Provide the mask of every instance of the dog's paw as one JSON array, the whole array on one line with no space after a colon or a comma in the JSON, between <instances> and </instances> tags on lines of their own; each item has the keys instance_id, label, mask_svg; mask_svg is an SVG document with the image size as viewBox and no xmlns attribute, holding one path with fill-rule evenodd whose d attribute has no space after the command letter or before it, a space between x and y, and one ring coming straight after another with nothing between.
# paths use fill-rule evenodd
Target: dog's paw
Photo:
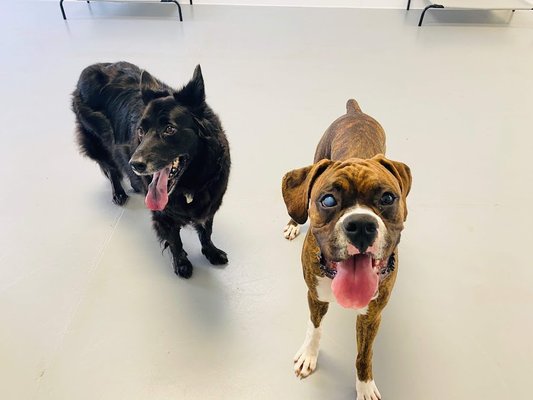
<instances>
[{"instance_id":1,"label":"dog's paw","mask_svg":"<svg viewBox=\"0 0 533 400\"><path fill-rule=\"evenodd\" d=\"M299 225L295 225L291 223L288 223L284 229L284 237L289 240L293 240L294 239L298 236L300 232L300 228Z\"/></svg>"},{"instance_id":2,"label":"dog's paw","mask_svg":"<svg viewBox=\"0 0 533 400\"><path fill-rule=\"evenodd\" d=\"M211 247L206 247L202 248L202 252L212 265L223 265L228 263L228 259L227 254L223 251L213 246Z\"/></svg>"},{"instance_id":3,"label":"dog's paw","mask_svg":"<svg viewBox=\"0 0 533 400\"><path fill-rule=\"evenodd\" d=\"M185 259L181 259L177 260L174 261L174 272L179 276L186 279L190 278L192 275L193 267L189 260L186 257Z\"/></svg>"},{"instance_id":4,"label":"dog's paw","mask_svg":"<svg viewBox=\"0 0 533 400\"><path fill-rule=\"evenodd\" d=\"M307 345L303 344L294 357L294 371L296 376L301 379L305 378L315 371L317 365L318 351L318 346Z\"/></svg>"},{"instance_id":5,"label":"dog's paw","mask_svg":"<svg viewBox=\"0 0 533 400\"><path fill-rule=\"evenodd\" d=\"M310 375L315 371L318 358L318 352L319 348L318 343L318 337L308 337L294 356L294 372L299 379L307 378Z\"/></svg>"},{"instance_id":6,"label":"dog's paw","mask_svg":"<svg viewBox=\"0 0 533 400\"><path fill-rule=\"evenodd\" d=\"M113 193L113 199L112 197L113 203L114 203L121 206L125 204L126 203L128 199L128 195L124 192L120 193Z\"/></svg>"},{"instance_id":7,"label":"dog's paw","mask_svg":"<svg viewBox=\"0 0 533 400\"><path fill-rule=\"evenodd\" d=\"M314 328L313 322L309 321L305 339L302 345L294 357L294 371L297 377L301 379L305 378L315 371L317 363L321 333L321 327Z\"/></svg>"},{"instance_id":8,"label":"dog's paw","mask_svg":"<svg viewBox=\"0 0 533 400\"><path fill-rule=\"evenodd\" d=\"M357 378L356 382L357 400L381 400L381 395L378 390L374 380L364 381L360 381Z\"/></svg>"}]
</instances>

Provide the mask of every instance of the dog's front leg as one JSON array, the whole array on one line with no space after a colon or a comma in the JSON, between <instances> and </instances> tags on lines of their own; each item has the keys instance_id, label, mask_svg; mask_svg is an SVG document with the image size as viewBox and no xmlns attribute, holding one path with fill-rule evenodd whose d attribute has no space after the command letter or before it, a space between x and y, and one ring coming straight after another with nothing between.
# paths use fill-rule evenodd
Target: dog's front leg
<instances>
[{"instance_id":1,"label":"dog's front leg","mask_svg":"<svg viewBox=\"0 0 533 400\"><path fill-rule=\"evenodd\" d=\"M129 160L131 157L131 153L126 153L126 149L120 149L114 154L120 161L122 168L127 174L130 181L131 186L136 193L140 193L147 189L148 185L144 183L142 178L133 172L133 170L129 164ZM146 179L146 177L143 178Z\"/></svg>"},{"instance_id":2,"label":"dog's front leg","mask_svg":"<svg viewBox=\"0 0 533 400\"><path fill-rule=\"evenodd\" d=\"M177 224L174 220L169 217L157 212L153 213L153 221L156 232L161 242L166 247L170 248L173 258L173 262L174 272L179 276L187 279L191 277L192 273L193 267L187 257L187 254L184 250L180 235L181 226Z\"/></svg>"},{"instance_id":3,"label":"dog's front leg","mask_svg":"<svg viewBox=\"0 0 533 400\"><path fill-rule=\"evenodd\" d=\"M308 292L308 303L310 311L310 319L304 341L300 348L294 357L294 369L296 376L302 379L310 375L316 369L321 333L321 329L320 324L323 317L326 313L330 303L320 301L312 296L310 292Z\"/></svg>"},{"instance_id":4,"label":"dog's front leg","mask_svg":"<svg viewBox=\"0 0 533 400\"><path fill-rule=\"evenodd\" d=\"M228 263L227 254L223 251L219 249L213 244L211 239L213 222L213 216L205 221L205 223L198 223L194 224L198 234L202 247L202 252L212 265L223 265Z\"/></svg>"},{"instance_id":5,"label":"dog's front leg","mask_svg":"<svg viewBox=\"0 0 533 400\"><path fill-rule=\"evenodd\" d=\"M381 320L381 315L379 313L372 315L359 315L357 319L356 330L357 328L357 345L358 353L356 361L356 382L357 400L380 400L381 396L374 381L372 369L373 343L377 334Z\"/></svg>"}]
</instances>

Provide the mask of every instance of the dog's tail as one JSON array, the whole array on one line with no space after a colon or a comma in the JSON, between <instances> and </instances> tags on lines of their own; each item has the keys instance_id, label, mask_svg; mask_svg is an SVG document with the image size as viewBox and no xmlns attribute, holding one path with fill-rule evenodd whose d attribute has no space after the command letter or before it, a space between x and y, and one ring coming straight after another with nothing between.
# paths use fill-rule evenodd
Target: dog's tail
<instances>
[{"instance_id":1,"label":"dog's tail","mask_svg":"<svg viewBox=\"0 0 533 400\"><path fill-rule=\"evenodd\" d=\"M349 99L346 104L347 115L348 114L358 113L362 112L356 100L354 99Z\"/></svg>"}]
</instances>

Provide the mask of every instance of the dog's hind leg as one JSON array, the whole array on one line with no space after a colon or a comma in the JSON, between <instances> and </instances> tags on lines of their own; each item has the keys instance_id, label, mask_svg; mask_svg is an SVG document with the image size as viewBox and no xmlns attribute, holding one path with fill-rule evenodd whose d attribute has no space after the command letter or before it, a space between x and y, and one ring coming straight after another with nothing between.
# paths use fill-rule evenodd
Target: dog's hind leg
<instances>
[{"instance_id":1,"label":"dog's hind leg","mask_svg":"<svg viewBox=\"0 0 533 400\"><path fill-rule=\"evenodd\" d=\"M120 168L115 161L113 152L114 140L113 129L108 119L100 112L94 111L83 103L80 99L74 98L73 107L77 117L77 140L83 153L98 163L104 173L110 181L112 186L113 200L115 204L122 205L126 203L128 197L121 184L122 176Z\"/></svg>"},{"instance_id":2,"label":"dog's hind leg","mask_svg":"<svg viewBox=\"0 0 533 400\"><path fill-rule=\"evenodd\" d=\"M100 166L103 172L108 178L110 180L112 188L112 199L115 204L120 205L124 205L128 199L128 196L125 192L123 188L121 183L122 179L122 174L118 168L110 167L106 165L101 165L104 163L100 163Z\"/></svg>"},{"instance_id":3,"label":"dog's hind leg","mask_svg":"<svg viewBox=\"0 0 533 400\"><path fill-rule=\"evenodd\" d=\"M199 239L201 243L202 247L202 252L212 265L223 265L228 263L227 254L223 251L217 248L212 242L211 237L212 233L213 217L211 217L204 223L195 223L194 225L198 233Z\"/></svg>"},{"instance_id":4,"label":"dog's hind leg","mask_svg":"<svg viewBox=\"0 0 533 400\"><path fill-rule=\"evenodd\" d=\"M329 302L323 302L315 298L308 291L308 303L310 311L310 319L304 341L300 348L294 357L294 371L297 377L302 379L310 375L316 369L321 333L320 323L327 311L329 306Z\"/></svg>"},{"instance_id":5,"label":"dog's hind leg","mask_svg":"<svg viewBox=\"0 0 533 400\"><path fill-rule=\"evenodd\" d=\"M188 259L181 240L180 233L181 226L179 225L172 219L163 215L153 212L153 225L158 237L165 248L169 247L173 257L173 264L174 272L179 276L186 279L191 278L193 267L191 263Z\"/></svg>"}]
</instances>

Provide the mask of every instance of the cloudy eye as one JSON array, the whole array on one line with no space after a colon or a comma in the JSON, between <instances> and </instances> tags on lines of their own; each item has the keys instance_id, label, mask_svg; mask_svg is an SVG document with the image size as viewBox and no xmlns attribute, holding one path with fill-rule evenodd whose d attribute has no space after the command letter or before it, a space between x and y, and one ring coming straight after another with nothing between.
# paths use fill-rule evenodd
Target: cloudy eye
<instances>
[{"instance_id":1,"label":"cloudy eye","mask_svg":"<svg viewBox=\"0 0 533 400\"><path fill-rule=\"evenodd\" d=\"M139 139L142 139L144 137L145 133L144 129L141 127L140 126L137 130L137 132Z\"/></svg>"},{"instance_id":2,"label":"cloudy eye","mask_svg":"<svg viewBox=\"0 0 533 400\"><path fill-rule=\"evenodd\" d=\"M337 202L334 196L330 194L326 194L328 195L323 196L321 200L320 199L320 203L324 208L328 208L335 207L337 204Z\"/></svg>"},{"instance_id":3,"label":"cloudy eye","mask_svg":"<svg viewBox=\"0 0 533 400\"><path fill-rule=\"evenodd\" d=\"M171 125L167 125L164 131L164 134L168 136L168 135L172 135L176 133L177 131L176 127L175 127Z\"/></svg>"},{"instance_id":4,"label":"cloudy eye","mask_svg":"<svg viewBox=\"0 0 533 400\"><path fill-rule=\"evenodd\" d=\"M396 199L396 196L393 194L389 192L385 192L382 196L379 202L380 204L385 206L392 205Z\"/></svg>"}]
</instances>

